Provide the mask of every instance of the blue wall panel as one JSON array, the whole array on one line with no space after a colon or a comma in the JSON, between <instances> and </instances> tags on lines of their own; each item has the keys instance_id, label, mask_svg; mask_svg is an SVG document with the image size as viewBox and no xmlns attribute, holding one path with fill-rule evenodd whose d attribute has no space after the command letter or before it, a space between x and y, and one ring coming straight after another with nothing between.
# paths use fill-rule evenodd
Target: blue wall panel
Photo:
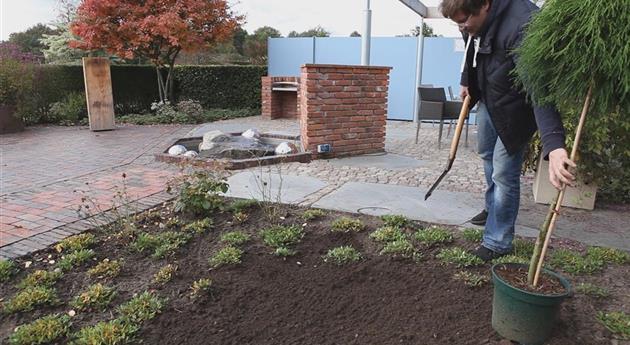
<instances>
[{"instance_id":1,"label":"blue wall panel","mask_svg":"<svg viewBox=\"0 0 630 345\"><path fill-rule=\"evenodd\" d=\"M270 38L268 41L268 76L300 76L300 66L306 63L313 63L313 57L314 51L313 42L313 38Z\"/></svg>"},{"instance_id":2,"label":"blue wall panel","mask_svg":"<svg viewBox=\"0 0 630 345\"><path fill-rule=\"evenodd\" d=\"M413 120L414 96L416 81L416 65L417 47L418 39L415 37L378 37L372 39L370 64L376 66L385 66L392 67L390 74L390 81L388 97L388 119L397 120Z\"/></svg>"},{"instance_id":3,"label":"blue wall panel","mask_svg":"<svg viewBox=\"0 0 630 345\"><path fill-rule=\"evenodd\" d=\"M307 63L328 64L360 65L361 39L352 37L331 37L329 38L273 38L269 40L269 57L268 64L270 76L300 76L300 65ZM416 37L373 37L371 48L371 65L393 67L390 76L390 85L388 99L388 118L399 120L413 120L414 97L416 92L416 81L417 47L418 41ZM425 38L423 59L422 84L430 84L441 87L451 86L455 95L459 93L460 64L464 53L456 48L456 39L450 38Z\"/></svg>"}]
</instances>

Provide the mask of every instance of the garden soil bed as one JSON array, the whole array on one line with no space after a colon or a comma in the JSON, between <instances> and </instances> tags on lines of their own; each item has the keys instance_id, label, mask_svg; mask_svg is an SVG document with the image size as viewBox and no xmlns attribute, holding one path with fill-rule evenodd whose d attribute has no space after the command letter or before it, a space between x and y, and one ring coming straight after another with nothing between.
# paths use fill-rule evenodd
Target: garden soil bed
<instances>
[{"instance_id":1,"label":"garden soil bed","mask_svg":"<svg viewBox=\"0 0 630 345\"><path fill-rule=\"evenodd\" d=\"M382 246L369 238L369 233L384 224L378 217L330 212L315 221L305 221L300 217L304 209L280 205L278 223L304 225L305 237L296 247L298 254L284 259L270 254L273 250L262 243L258 232L271 225L260 208L248 210L248 220L236 225L230 212L213 214L214 229L193 239L171 257L158 260L131 250L108 230L94 231L100 243L93 247L97 255L95 261L65 274L55 285L62 305L40 308L30 312L7 315L0 313L0 342L4 343L15 327L50 313L69 311L68 301L96 280L87 276L87 269L104 258L125 260L121 275L105 282L119 291L109 311L80 313L72 318L72 331L114 317L113 307L129 299L136 293L151 289L168 301L161 314L143 325L134 342L148 344L493 344L509 344L494 332L491 325L492 284L488 283L476 288L469 287L452 277L462 269L442 264L435 256L440 248L427 248L414 241L414 246L422 252L423 260L397 259L378 254ZM607 287L612 297L600 300L581 295L568 299L563 305L559 322L548 344L610 344L613 335L595 320L596 311L621 308L629 311L630 287L626 284L630 271L627 265L610 267L603 272L588 277L588 281ZM222 245L218 239L222 233L241 229L253 237L243 247L242 264L211 269L207 261ZM21 271L7 283L0 284L0 298L6 301L18 291L17 284L27 273L37 269L53 269L47 261L60 256L52 248L17 260ZM361 252L363 259L357 263L338 266L323 262L322 257L330 248L349 244ZM349 216L363 220L368 229L359 233L330 233L330 223L341 216ZM179 266L174 279L162 286L152 282L154 274L168 262ZM199 278L212 278L211 295L190 299L190 285ZM490 264L467 270L489 276ZM456 242L448 246L475 247L457 235ZM163 231L154 224L148 224L147 232ZM24 269L25 261L32 261L30 268ZM570 278L573 284L585 278ZM158 208L164 212L169 205ZM426 226L416 222L415 227ZM58 343L68 343L68 338Z\"/></svg>"}]
</instances>

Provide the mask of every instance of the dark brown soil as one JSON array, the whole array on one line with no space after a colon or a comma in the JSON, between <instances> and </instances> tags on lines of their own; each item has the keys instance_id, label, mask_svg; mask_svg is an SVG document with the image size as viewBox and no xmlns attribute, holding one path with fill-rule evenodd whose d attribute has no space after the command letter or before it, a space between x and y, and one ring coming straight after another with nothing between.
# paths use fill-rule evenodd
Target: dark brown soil
<instances>
[{"instance_id":1,"label":"dark brown soil","mask_svg":"<svg viewBox=\"0 0 630 345\"><path fill-rule=\"evenodd\" d=\"M544 272L541 272L537 286L528 285L528 269L523 267L519 267L504 265L506 266L498 266L494 269L499 277L510 285L519 289L535 293L546 295L557 295L566 293L566 290L560 281L555 277Z\"/></svg>"},{"instance_id":2,"label":"dark brown soil","mask_svg":"<svg viewBox=\"0 0 630 345\"><path fill-rule=\"evenodd\" d=\"M79 313L73 318L72 331L115 317L114 307L144 290L154 290L169 301L162 314L144 324L136 340L144 344L383 344L506 344L491 328L492 283L474 289L452 278L460 269L443 264L434 257L441 248L427 248L414 241L414 245L423 255L422 261L398 260L379 255L381 246L367 236L382 224L379 218L330 212L322 219L306 222L304 240L296 247L298 254L285 260L269 253L273 250L262 243L258 231L271 225L261 209L253 209L244 224L233 224L230 212L213 214L215 229L194 239L169 259L156 260L128 249L125 242L104 231L95 232L100 242L95 248L97 259L123 259L126 263L120 276L108 281L118 292L110 310L103 312ZM615 266L589 279L610 289L612 296L601 301L581 295L564 302L559 322L549 344L610 344L611 334L594 319L598 310L620 310L629 312L629 287L625 284L613 286L610 282L624 281L630 272L629 266ZM95 280L85 275L92 262L67 274L55 285L63 304L12 315L0 314L0 342L5 341L15 327L50 313L69 311L68 301ZM207 260L223 245L218 240L223 233L239 229L252 235L252 240L242 247L245 251L242 264L211 270ZM17 283L28 273L36 269L52 269L47 258L56 259L60 255L51 249L17 260L22 271L8 283L0 284L0 297L6 301L17 292ZM340 245L351 245L362 253L363 261L339 267L324 263L322 257L329 249ZM343 234L330 232L330 222L343 215L361 219L369 228L361 233ZM197 299L190 299L190 285L199 278L211 278L213 282L211 295ZM277 223L303 225L302 209L282 206ZM162 286L152 283L154 273L169 262L179 267L172 281ZM468 270L490 277L489 264ZM458 238L453 245L471 248L475 246ZM151 232L164 231L149 223L144 229ZM26 261L34 262L29 269L23 269Z\"/></svg>"}]
</instances>

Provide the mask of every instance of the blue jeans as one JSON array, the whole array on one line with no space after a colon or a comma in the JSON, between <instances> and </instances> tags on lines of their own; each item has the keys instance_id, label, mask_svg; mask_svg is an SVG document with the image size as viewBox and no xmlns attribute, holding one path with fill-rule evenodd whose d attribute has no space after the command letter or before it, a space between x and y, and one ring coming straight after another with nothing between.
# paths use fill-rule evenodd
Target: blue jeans
<instances>
[{"instance_id":1,"label":"blue jeans","mask_svg":"<svg viewBox=\"0 0 630 345\"><path fill-rule=\"evenodd\" d=\"M511 251L516 219L518 214L520 198L520 176L525 146L515 153L510 155L506 150L494 127L487 109L483 103L479 102L477 114L478 130L478 152L483 162L484 169L487 185L485 196L485 205L488 215L484 232L482 245L487 248L499 253L505 253Z\"/></svg>"}]
</instances>

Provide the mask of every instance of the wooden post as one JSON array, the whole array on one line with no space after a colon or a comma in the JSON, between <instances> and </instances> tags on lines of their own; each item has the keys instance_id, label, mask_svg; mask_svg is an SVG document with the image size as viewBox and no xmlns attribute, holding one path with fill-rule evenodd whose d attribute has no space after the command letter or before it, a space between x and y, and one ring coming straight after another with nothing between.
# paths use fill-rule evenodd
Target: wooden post
<instances>
[{"instance_id":1,"label":"wooden post","mask_svg":"<svg viewBox=\"0 0 630 345\"><path fill-rule=\"evenodd\" d=\"M115 128L114 117L114 108L110 67L108 58L96 57L85 57L82 59L83 63L84 79L90 129L94 131L111 130Z\"/></svg>"}]
</instances>

